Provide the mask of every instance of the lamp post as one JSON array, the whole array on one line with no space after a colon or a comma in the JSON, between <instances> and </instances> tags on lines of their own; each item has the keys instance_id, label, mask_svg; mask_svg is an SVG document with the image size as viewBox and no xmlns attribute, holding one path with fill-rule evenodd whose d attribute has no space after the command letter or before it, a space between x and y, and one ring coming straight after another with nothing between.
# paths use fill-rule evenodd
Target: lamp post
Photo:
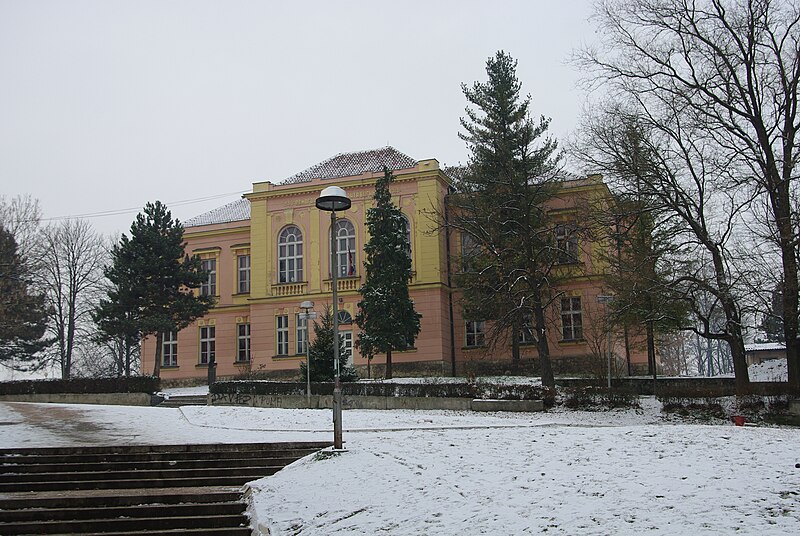
<instances>
[{"instance_id":1,"label":"lamp post","mask_svg":"<svg viewBox=\"0 0 800 536\"><path fill-rule=\"evenodd\" d=\"M311 393L310 384L310 351L309 320L315 319L317 317L317 313L312 310L315 304L311 301L304 301L300 304L300 308L303 309L303 313L300 313L299 317L305 321L305 338L307 374L307 404L310 409L310 400Z\"/></svg>"},{"instance_id":2,"label":"lamp post","mask_svg":"<svg viewBox=\"0 0 800 536\"><path fill-rule=\"evenodd\" d=\"M331 263L333 311L333 338L334 372L333 411L334 437L334 449L342 449L342 396L340 382L339 344L338 321L338 267L336 262L337 248L335 232L336 218L336 212L349 209L352 203L343 189L337 186L329 186L322 191L315 204L318 209L331 212L331 230L330 234L331 244Z\"/></svg>"},{"instance_id":3,"label":"lamp post","mask_svg":"<svg viewBox=\"0 0 800 536\"><path fill-rule=\"evenodd\" d=\"M612 349L613 351L611 329L609 323L607 334L607 350L608 372L608 381L607 379L608 388L611 389L612 385ZM597 302L603 304L608 308L609 304L614 300L615 296L611 295L597 295Z\"/></svg>"}]
</instances>

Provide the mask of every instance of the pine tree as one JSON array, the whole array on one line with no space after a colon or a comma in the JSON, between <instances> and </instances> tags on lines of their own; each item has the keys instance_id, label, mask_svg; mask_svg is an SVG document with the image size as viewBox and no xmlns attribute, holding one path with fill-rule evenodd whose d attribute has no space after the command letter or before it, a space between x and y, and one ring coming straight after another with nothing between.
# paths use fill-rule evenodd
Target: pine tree
<instances>
[{"instance_id":1,"label":"pine tree","mask_svg":"<svg viewBox=\"0 0 800 536\"><path fill-rule=\"evenodd\" d=\"M335 374L333 348L333 318L331 308L326 308L320 319L322 323L314 322L314 331L315 337L308 350L311 370L310 378L311 382L332 382ZM353 367L343 366L345 358L345 350L343 338L339 338L340 376L340 381L345 382L358 381L358 375ZM300 364L301 378L306 378L307 370L305 362Z\"/></svg>"},{"instance_id":2,"label":"pine tree","mask_svg":"<svg viewBox=\"0 0 800 536\"><path fill-rule=\"evenodd\" d=\"M112 286L107 300L101 300L95 316L96 320L107 335L128 339L137 336L156 335L154 375L159 377L160 371L163 332L181 330L207 312L214 302L213 296L195 295L190 291L199 287L207 275L202 269L199 257L184 255L183 227L178 220L173 220L171 214L160 201L147 204L131 226L131 239L123 234L120 241L112 250L112 264L105 273Z\"/></svg>"},{"instance_id":3,"label":"pine tree","mask_svg":"<svg viewBox=\"0 0 800 536\"><path fill-rule=\"evenodd\" d=\"M377 181L374 197L377 205L367 211L366 222L370 240L364 245L366 281L359 291L362 297L355 321L361 330L356 343L363 355L370 359L376 354L386 353L386 378L392 378L392 352L412 347L420 330L420 314L414 310L414 305L409 295L408 283L411 278L411 260L405 220L402 213L392 202L389 187L393 179L392 173L384 166L384 176Z\"/></svg>"},{"instance_id":4,"label":"pine tree","mask_svg":"<svg viewBox=\"0 0 800 536\"><path fill-rule=\"evenodd\" d=\"M0 224L0 363L10 367L23 369L36 368L38 359L36 354L51 344L53 340L44 339L47 324L48 312L45 305L45 296L32 293L30 289L30 276L18 251L18 246L12 234Z\"/></svg>"},{"instance_id":5,"label":"pine tree","mask_svg":"<svg viewBox=\"0 0 800 536\"><path fill-rule=\"evenodd\" d=\"M456 180L448 225L472 240L471 258L462 260L472 266L456 279L464 294L464 314L466 319L491 321L486 336L490 345L511 339L513 362L520 360L519 339L522 328L529 327L536 342L543 385L555 386L547 338L546 311L554 297L550 292L554 277L552 269L567 252L557 252L554 224L548 216L546 207L559 188L554 173L558 159L556 142L545 135L550 121L542 116L536 124L529 114L530 96L520 98L521 85L516 76L516 61L509 55L500 51L486 62L487 82L461 86L470 105L460 123L466 132L459 135L466 141L471 154L463 176Z\"/></svg>"}]
</instances>

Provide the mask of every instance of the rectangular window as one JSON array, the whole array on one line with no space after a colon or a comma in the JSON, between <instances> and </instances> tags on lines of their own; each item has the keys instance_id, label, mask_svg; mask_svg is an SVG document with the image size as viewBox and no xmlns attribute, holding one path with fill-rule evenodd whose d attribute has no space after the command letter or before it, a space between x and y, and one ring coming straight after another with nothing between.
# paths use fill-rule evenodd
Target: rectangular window
<instances>
[{"instance_id":1,"label":"rectangular window","mask_svg":"<svg viewBox=\"0 0 800 536\"><path fill-rule=\"evenodd\" d=\"M343 356L340 356L340 366L346 367L349 366L353 366L353 332L349 330L345 331L340 331L340 337L343 342L344 350L345 351Z\"/></svg>"},{"instance_id":2,"label":"rectangular window","mask_svg":"<svg viewBox=\"0 0 800 536\"><path fill-rule=\"evenodd\" d=\"M207 279L201 284L200 291L201 295L205 295L216 296L216 259L203 259L201 262L202 269L208 273Z\"/></svg>"},{"instance_id":3,"label":"rectangular window","mask_svg":"<svg viewBox=\"0 0 800 536\"><path fill-rule=\"evenodd\" d=\"M169 331L162 334L162 367L177 367L177 353L178 349L177 332L173 331Z\"/></svg>"},{"instance_id":4,"label":"rectangular window","mask_svg":"<svg viewBox=\"0 0 800 536\"><path fill-rule=\"evenodd\" d=\"M474 262L480 251L477 241L473 236L468 233L464 232L461 235L461 272L468 273L474 270Z\"/></svg>"},{"instance_id":5,"label":"rectangular window","mask_svg":"<svg viewBox=\"0 0 800 536\"><path fill-rule=\"evenodd\" d=\"M583 338L582 331L582 322L581 301L580 297L561 298L561 308L562 334L563 340L579 340Z\"/></svg>"},{"instance_id":6,"label":"rectangular window","mask_svg":"<svg viewBox=\"0 0 800 536\"><path fill-rule=\"evenodd\" d=\"M577 230L575 224L558 224L555 229L556 241L556 245L558 253L558 262L562 264L574 263L578 262L578 247Z\"/></svg>"},{"instance_id":7,"label":"rectangular window","mask_svg":"<svg viewBox=\"0 0 800 536\"><path fill-rule=\"evenodd\" d=\"M276 316L276 327L277 355L284 356L289 355L289 336L288 315Z\"/></svg>"},{"instance_id":8,"label":"rectangular window","mask_svg":"<svg viewBox=\"0 0 800 536\"><path fill-rule=\"evenodd\" d=\"M297 314L296 317L296 354L301 355L306 353L307 349L307 336L306 327L308 324L308 320L305 318L301 318L300 314Z\"/></svg>"},{"instance_id":9,"label":"rectangular window","mask_svg":"<svg viewBox=\"0 0 800 536\"><path fill-rule=\"evenodd\" d=\"M485 342L484 329L484 321L467 321L465 325L466 327L466 347L476 347L483 346Z\"/></svg>"},{"instance_id":10,"label":"rectangular window","mask_svg":"<svg viewBox=\"0 0 800 536\"><path fill-rule=\"evenodd\" d=\"M251 358L250 341L250 323L237 324L237 362L249 362Z\"/></svg>"},{"instance_id":11,"label":"rectangular window","mask_svg":"<svg viewBox=\"0 0 800 536\"><path fill-rule=\"evenodd\" d=\"M237 255L238 279L238 293L243 294L250 292L250 255Z\"/></svg>"},{"instance_id":12,"label":"rectangular window","mask_svg":"<svg viewBox=\"0 0 800 536\"><path fill-rule=\"evenodd\" d=\"M205 326L200 328L200 357L199 362L206 365L215 359L215 326Z\"/></svg>"}]
</instances>

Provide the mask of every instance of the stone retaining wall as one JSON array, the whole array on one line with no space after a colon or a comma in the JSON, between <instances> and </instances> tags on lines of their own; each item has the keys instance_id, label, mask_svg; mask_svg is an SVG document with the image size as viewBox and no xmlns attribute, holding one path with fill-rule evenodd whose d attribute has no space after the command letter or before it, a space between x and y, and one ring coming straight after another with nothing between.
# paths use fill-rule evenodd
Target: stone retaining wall
<instances>
[{"instance_id":1,"label":"stone retaining wall","mask_svg":"<svg viewBox=\"0 0 800 536\"><path fill-rule=\"evenodd\" d=\"M544 411L543 402L538 400L475 400L467 398L402 397L350 396L343 396L343 409L401 409L424 410L525 411ZM209 405L222 406L230 405L292 409L310 408L315 409L330 409L333 405L333 395L312 395L309 402L306 396L298 395L262 395L240 394L209 394Z\"/></svg>"}]
</instances>

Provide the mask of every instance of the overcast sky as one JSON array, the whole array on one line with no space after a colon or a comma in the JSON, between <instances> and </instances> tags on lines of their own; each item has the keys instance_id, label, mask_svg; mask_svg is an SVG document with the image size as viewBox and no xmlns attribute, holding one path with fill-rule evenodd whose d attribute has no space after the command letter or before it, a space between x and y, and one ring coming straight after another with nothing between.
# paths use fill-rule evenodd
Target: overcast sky
<instances>
[{"instance_id":1,"label":"overcast sky","mask_svg":"<svg viewBox=\"0 0 800 536\"><path fill-rule=\"evenodd\" d=\"M162 199L181 220L235 199L255 181L278 181L338 153L391 145L416 159L435 158L448 165L466 161L467 151L457 132L466 102L459 85L485 79L485 59L503 48L519 61L517 75L532 98L532 113L552 117L551 132L560 139L573 130L586 96L575 86L579 73L566 62L574 48L592 40L590 0L452 1L110 1L68 1L0 0L0 194L9 197L26 193L40 200L45 218L132 209L114 217L91 217L91 221L101 233L126 232L137 211L148 201ZM215 196L203 202L180 203Z\"/></svg>"}]
</instances>

